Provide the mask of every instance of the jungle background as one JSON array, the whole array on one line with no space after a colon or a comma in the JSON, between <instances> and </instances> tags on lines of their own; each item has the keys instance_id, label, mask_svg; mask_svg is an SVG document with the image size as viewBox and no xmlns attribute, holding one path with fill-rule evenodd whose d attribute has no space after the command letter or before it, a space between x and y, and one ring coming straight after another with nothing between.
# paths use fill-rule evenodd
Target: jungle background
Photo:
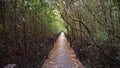
<instances>
[{"instance_id":1,"label":"jungle background","mask_svg":"<svg viewBox=\"0 0 120 68\"><path fill-rule=\"evenodd\" d=\"M41 68L50 51L53 47L53 45L58 36L61 31L65 32L68 39L78 58L86 68L120 68L120 0L0 0L0 68L4 68L3 67L8 64L13 63L17 64L17 68Z\"/></svg>"}]
</instances>

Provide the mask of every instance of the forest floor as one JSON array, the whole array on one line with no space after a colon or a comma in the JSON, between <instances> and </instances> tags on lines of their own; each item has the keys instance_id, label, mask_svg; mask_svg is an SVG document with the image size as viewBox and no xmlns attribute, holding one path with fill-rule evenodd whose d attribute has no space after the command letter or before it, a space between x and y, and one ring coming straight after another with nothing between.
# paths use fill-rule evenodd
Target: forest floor
<instances>
[{"instance_id":1,"label":"forest floor","mask_svg":"<svg viewBox=\"0 0 120 68\"><path fill-rule=\"evenodd\" d=\"M62 32L56 41L54 45L54 47L51 51L48 58L43 65L43 67L41 68L84 68L80 61L77 59L76 60L76 56L73 50L70 46L69 42L68 42L66 37L65 36L63 32Z\"/></svg>"}]
</instances>

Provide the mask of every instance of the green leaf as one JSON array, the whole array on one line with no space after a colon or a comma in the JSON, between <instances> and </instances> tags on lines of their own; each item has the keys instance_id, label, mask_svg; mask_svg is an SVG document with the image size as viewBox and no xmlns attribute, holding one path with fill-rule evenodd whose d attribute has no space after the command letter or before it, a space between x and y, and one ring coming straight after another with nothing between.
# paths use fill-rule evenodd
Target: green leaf
<instances>
[{"instance_id":1,"label":"green leaf","mask_svg":"<svg viewBox=\"0 0 120 68\"><path fill-rule=\"evenodd\" d=\"M3 29L3 25L1 23L0 26L0 30Z\"/></svg>"}]
</instances>

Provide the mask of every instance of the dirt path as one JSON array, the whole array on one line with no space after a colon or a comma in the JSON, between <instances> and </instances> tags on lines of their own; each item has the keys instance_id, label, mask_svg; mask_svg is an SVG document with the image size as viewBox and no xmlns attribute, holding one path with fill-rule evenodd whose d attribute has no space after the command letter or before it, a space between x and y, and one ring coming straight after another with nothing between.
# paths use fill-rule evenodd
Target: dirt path
<instances>
[{"instance_id":1,"label":"dirt path","mask_svg":"<svg viewBox=\"0 0 120 68\"><path fill-rule=\"evenodd\" d=\"M54 47L51 52L50 51L49 58L44 62L46 63L44 63L42 68L84 68L81 63L80 63L78 59L75 58L76 55L75 54L73 50L72 49L71 47L70 49L70 45L65 36L63 32L62 32L58 38L59 39L55 42Z\"/></svg>"}]
</instances>

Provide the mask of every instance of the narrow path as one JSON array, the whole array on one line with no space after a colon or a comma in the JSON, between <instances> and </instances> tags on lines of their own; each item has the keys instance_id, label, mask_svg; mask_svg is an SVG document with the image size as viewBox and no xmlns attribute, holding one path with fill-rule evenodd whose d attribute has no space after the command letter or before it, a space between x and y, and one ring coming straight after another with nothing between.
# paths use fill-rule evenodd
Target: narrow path
<instances>
[{"instance_id":1,"label":"narrow path","mask_svg":"<svg viewBox=\"0 0 120 68\"><path fill-rule=\"evenodd\" d=\"M54 47L51 52L50 51L49 58L44 62L46 63L44 63L42 68L84 68L81 63L80 63L78 59L75 58L76 56L73 50L72 49L71 47L70 49L70 45L65 36L63 32L62 32L58 38L54 45Z\"/></svg>"}]
</instances>

